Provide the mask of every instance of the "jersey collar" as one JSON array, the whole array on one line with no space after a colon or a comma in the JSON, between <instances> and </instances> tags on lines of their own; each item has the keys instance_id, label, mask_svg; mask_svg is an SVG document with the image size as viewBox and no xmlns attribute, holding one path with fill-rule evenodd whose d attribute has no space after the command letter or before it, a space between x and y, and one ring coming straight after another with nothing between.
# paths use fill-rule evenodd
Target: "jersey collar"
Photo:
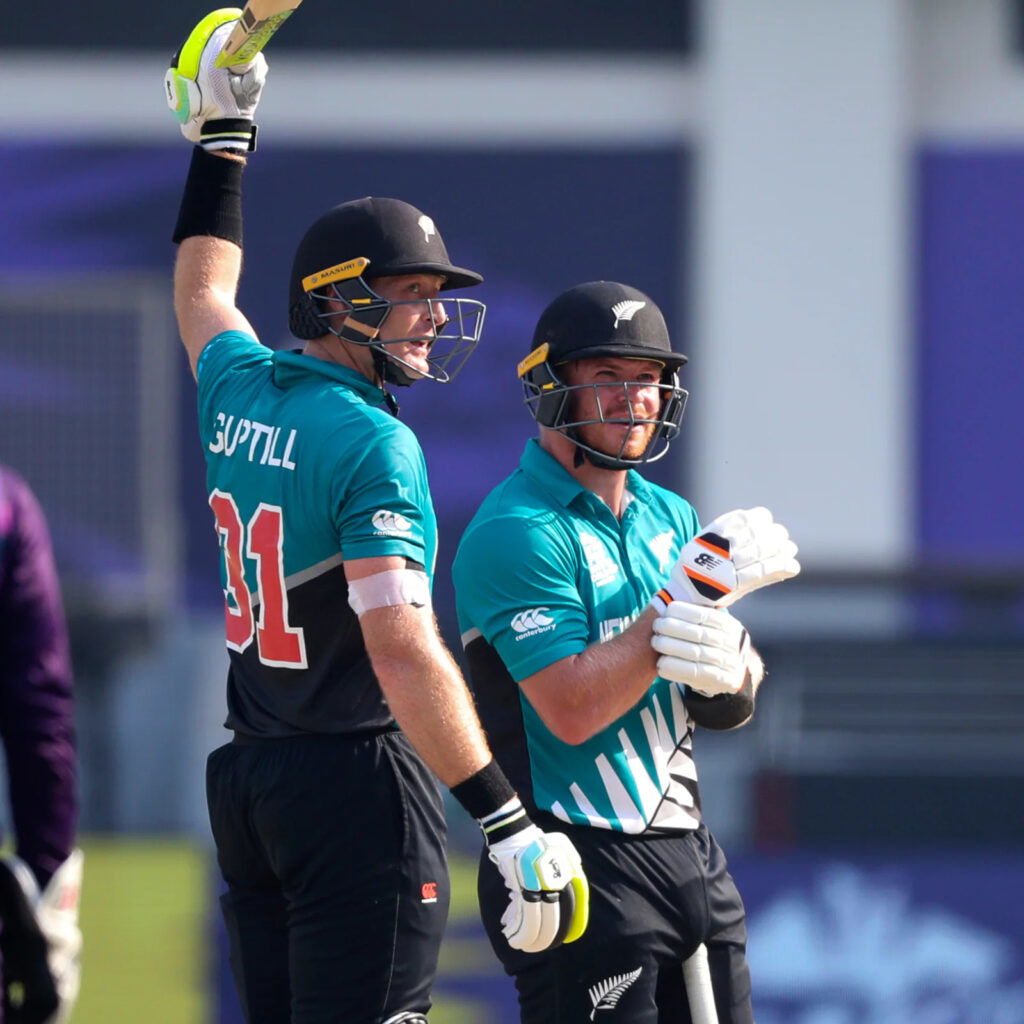
<instances>
[{"instance_id":1,"label":"jersey collar","mask_svg":"<svg viewBox=\"0 0 1024 1024\"><path fill-rule=\"evenodd\" d=\"M520 468L524 474L534 481L550 494L563 506L568 506L581 495L591 497L593 493L583 486L552 456L542 448L537 438L532 438L527 443L520 461ZM650 493L646 481L634 470L627 471L626 490L637 504L647 504Z\"/></svg>"},{"instance_id":2,"label":"jersey collar","mask_svg":"<svg viewBox=\"0 0 1024 1024\"><path fill-rule=\"evenodd\" d=\"M324 377L342 384L356 392L371 405L389 407L388 394L360 373L352 369L294 351L277 351L272 354L274 384L283 389L309 382L312 375Z\"/></svg>"}]
</instances>

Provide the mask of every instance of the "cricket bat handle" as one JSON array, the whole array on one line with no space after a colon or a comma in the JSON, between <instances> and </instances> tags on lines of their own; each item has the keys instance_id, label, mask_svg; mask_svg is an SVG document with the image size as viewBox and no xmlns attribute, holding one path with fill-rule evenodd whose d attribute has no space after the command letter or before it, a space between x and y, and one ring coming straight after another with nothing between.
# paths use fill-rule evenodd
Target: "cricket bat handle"
<instances>
[{"instance_id":1,"label":"cricket bat handle","mask_svg":"<svg viewBox=\"0 0 1024 1024\"><path fill-rule=\"evenodd\" d=\"M216 67L240 68L250 63L263 48L284 22L303 0L250 0L243 9L242 14L216 61Z\"/></svg>"},{"instance_id":2,"label":"cricket bat handle","mask_svg":"<svg viewBox=\"0 0 1024 1024\"><path fill-rule=\"evenodd\" d=\"M718 1024L718 1019L710 973L706 946L702 943L683 964L683 973L688 1003L693 1024Z\"/></svg>"}]
</instances>

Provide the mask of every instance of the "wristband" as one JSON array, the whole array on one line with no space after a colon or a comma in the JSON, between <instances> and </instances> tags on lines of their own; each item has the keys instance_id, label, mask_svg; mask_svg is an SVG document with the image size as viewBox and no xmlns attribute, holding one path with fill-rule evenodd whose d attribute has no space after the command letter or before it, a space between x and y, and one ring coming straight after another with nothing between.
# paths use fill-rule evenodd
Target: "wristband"
<instances>
[{"instance_id":1,"label":"wristband","mask_svg":"<svg viewBox=\"0 0 1024 1024\"><path fill-rule=\"evenodd\" d=\"M492 759L488 764L464 781L451 788L451 794L481 826L486 842L490 845L527 828L531 823L524 807L497 762Z\"/></svg>"},{"instance_id":2,"label":"wristband","mask_svg":"<svg viewBox=\"0 0 1024 1024\"><path fill-rule=\"evenodd\" d=\"M200 130L199 145L207 151L223 150L240 156L256 150L257 125L247 118L222 118L205 121Z\"/></svg>"},{"instance_id":3,"label":"wristband","mask_svg":"<svg viewBox=\"0 0 1024 1024\"><path fill-rule=\"evenodd\" d=\"M213 155L197 145L193 150L192 158L172 239L176 244L191 236L212 236L222 238L242 247L242 225L241 182L245 164L240 161Z\"/></svg>"}]
</instances>

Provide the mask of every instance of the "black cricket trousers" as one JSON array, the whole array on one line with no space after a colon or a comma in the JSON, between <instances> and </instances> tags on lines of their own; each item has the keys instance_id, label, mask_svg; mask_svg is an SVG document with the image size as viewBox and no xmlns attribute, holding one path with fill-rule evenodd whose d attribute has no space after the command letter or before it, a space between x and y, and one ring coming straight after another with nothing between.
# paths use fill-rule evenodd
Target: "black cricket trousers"
<instances>
[{"instance_id":1,"label":"black cricket trousers","mask_svg":"<svg viewBox=\"0 0 1024 1024\"><path fill-rule=\"evenodd\" d=\"M236 739L211 753L207 766L208 805L219 865L228 888L221 901L230 943L231 966L248 1024L378 1024L406 1010L426 1013L449 903L445 818L437 782L400 731L350 735L305 735L280 739Z\"/></svg>"},{"instance_id":2,"label":"black cricket trousers","mask_svg":"<svg viewBox=\"0 0 1024 1024\"><path fill-rule=\"evenodd\" d=\"M703 824L693 832L654 836L632 836L597 828L569 826L539 814L544 829L566 831L579 852L591 889L590 922L584 935L574 942L540 954L524 954L510 949L500 933L500 917L508 901L499 873L483 854L478 879L483 919L493 947L517 986L522 1024L691 1024L681 966L700 943L705 942L720 1024L753 1024L744 908L721 849Z\"/></svg>"}]
</instances>

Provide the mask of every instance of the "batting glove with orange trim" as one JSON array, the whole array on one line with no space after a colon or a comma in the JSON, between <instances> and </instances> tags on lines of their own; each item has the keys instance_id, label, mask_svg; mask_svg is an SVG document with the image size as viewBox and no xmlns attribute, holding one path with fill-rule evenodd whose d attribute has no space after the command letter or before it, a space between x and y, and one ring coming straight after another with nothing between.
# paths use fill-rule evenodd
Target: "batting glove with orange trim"
<instances>
[{"instance_id":1,"label":"batting glove with orange trim","mask_svg":"<svg viewBox=\"0 0 1024 1024\"><path fill-rule=\"evenodd\" d=\"M661 615L672 601L725 608L754 590L795 576L801 571L796 556L798 549L784 526L774 520L771 512L765 506L751 509L731 511L717 518L683 547L669 580L655 596L652 603Z\"/></svg>"}]
</instances>

